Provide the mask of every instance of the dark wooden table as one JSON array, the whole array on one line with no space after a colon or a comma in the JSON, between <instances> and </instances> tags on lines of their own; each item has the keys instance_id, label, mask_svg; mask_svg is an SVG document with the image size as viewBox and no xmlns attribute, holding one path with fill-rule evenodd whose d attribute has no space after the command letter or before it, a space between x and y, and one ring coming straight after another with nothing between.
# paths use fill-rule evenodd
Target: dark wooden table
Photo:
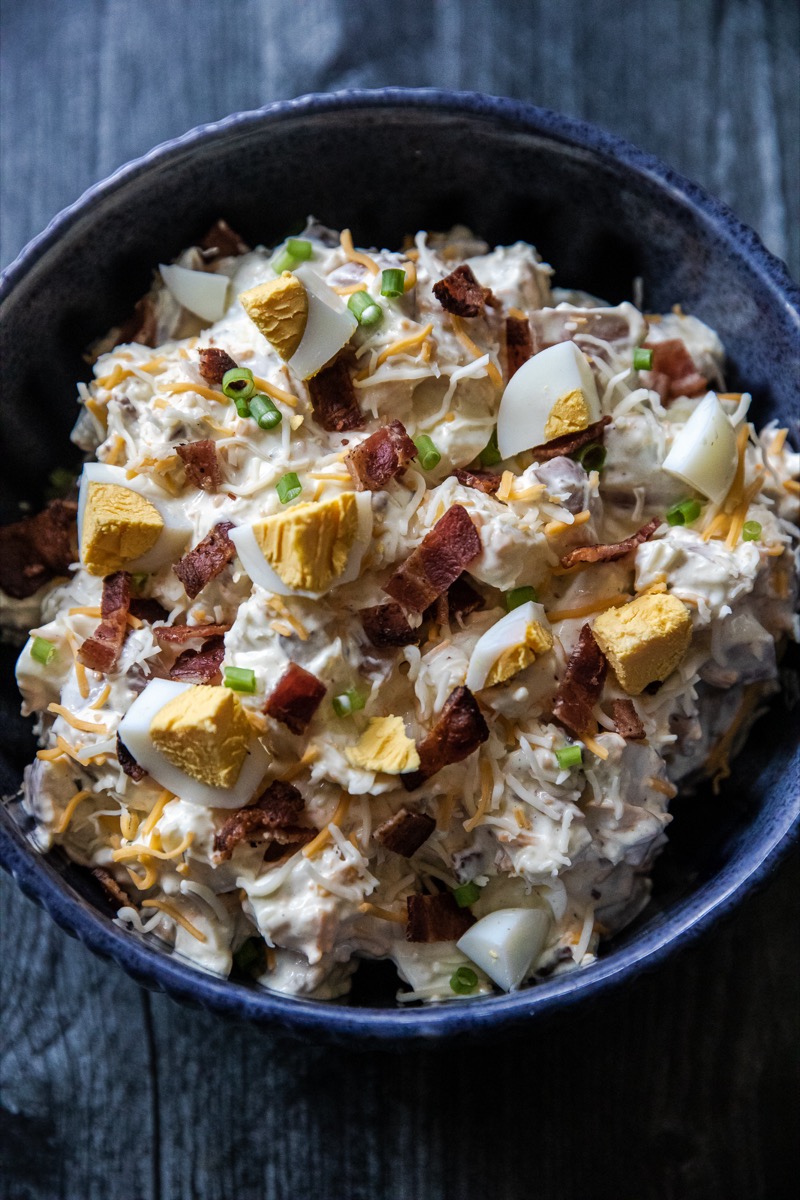
<instances>
[{"instance_id":1,"label":"dark wooden table","mask_svg":"<svg viewBox=\"0 0 800 1200\"><path fill-rule=\"evenodd\" d=\"M796 855L728 924L654 974L591 1009L535 1029L525 1043L463 1052L422 1049L399 1057L328 1050L241 1028L150 995L62 934L4 878L0 882L2 909L2 1129L0 1192L5 1200L300 1200L433 1200L471 1196L540 1200L780 1198L797 1168L800 863ZM0 260L5 263L64 205L119 164L197 123L292 94L351 86L432 85L511 94L591 119L645 146L723 197L800 275L800 11L796 0L538 0L426 0L137 0L2 0L3 43Z\"/></svg>"}]
</instances>

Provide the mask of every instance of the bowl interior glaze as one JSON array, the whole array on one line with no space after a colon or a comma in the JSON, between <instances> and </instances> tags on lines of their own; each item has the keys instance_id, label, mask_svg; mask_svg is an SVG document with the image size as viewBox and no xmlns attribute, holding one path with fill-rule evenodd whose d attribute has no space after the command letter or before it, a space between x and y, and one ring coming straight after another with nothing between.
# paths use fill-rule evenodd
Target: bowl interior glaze
<instances>
[{"instance_id":1,"label":"bowl interior glaze","mask_svg":"<svg viewBox=\"0 0 800 1200\"><path fill-rule=\"evenodd\" d=\"M677 303L718 330L729 355L728 385L752 390L757 424L778 416L797 431L800 387L800 297L782 267L724 206L637 149L581 123L519 103L480 96L391 90L301 98L196 130L122 169L59 216L5 273L1 295L0 349L4 365L3 432L8 441L0 484L2 519L13 519L19 499L39 503L43 483L52 467L77 459L67 439L75 414L75 381L90 377L81 353L91 341L125 318L148 285L155 263L168 261L223 215L251 244L270 243L301 229L309 212L333 227L349 226L360 244L396 246L407 233L465 223L491 243L531 240L556 269L556 285L585 288L615 302L632 298L633 279L641 276L645 310L658 311ZM519 994L421 1011L392 1009L394 986L383 969L367 970L349 1005L289 1000L204 976L152 943L117 930L91 881L54 854L45 862L27 847L10 812L1 812L0 853L23 887L64 927L147 983L192 1003L333 1038L396 1039L504 1030L628 977L706 927L769 870L797 827L798 729L778 703L757 730L723 794L676 802L668 849L657 866L655 900L637 922L613 941L597 965ZM34 749L28 723L19 718L11 651L3 650L1 789L13 792ZM48 388L39 387L44 363Z\"/></svg>"}]
</instances>

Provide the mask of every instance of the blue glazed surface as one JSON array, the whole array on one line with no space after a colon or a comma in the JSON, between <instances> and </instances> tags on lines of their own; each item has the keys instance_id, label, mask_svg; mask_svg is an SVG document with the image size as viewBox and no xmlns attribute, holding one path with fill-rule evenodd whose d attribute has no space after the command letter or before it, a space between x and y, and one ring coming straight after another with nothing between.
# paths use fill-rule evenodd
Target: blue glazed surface
<instances>
[{"instance_id":1,"label":"blue glazed surface","mask_svg":"<svg viewBox=\"0 0 800 1200\"><path fill-rule=\"evenodd\" d=\"M590 126L522 103L478 95L388 89L305 97L195 130L123 168L60 214L5 272L0 287L6 390L4 421L15 452L4 465L3 500L30 495L30 480L61 460L73 413L74 380L87 375L79 351L127 312L146 286L152 264L174 255L222 214L252 242L274 239L301 225L307 209L333 225L350 224L361 242L396 244L406 231L465 221L492 242L522 237L535 242L556 267L558 283L586 287L615 301L628 295L633 274L643 276L647 308L679 303L717 328L731 356L730 383L745 383L754 392L759 423L778 415L797 431L800 382L800 294L781 265L722 204L641 151ZM737 763L735 782L720 802L679 803L651 907L593 966L518 994L421 1010L323 1004L278 996L208 977L153 943L118 929L89 883L57 856L39 857L18 830L10 811L0 809L0 859L26 893L96 953L113 959L145 986L162 989L178 1000L307 1035L397 1045L410 1038L480 1035L508 1031L625 982L701 934L769 874L799 828L797 724L776 708ZM23 394L34 348L52 364L54 384L37 426L14 393ZM21 721L4 726L1 787L15 788L32 743ZM391 198L379 184L388 170L404 182ZM3 697L13 707L13 681Z\"/></svg>"}]
</instances>

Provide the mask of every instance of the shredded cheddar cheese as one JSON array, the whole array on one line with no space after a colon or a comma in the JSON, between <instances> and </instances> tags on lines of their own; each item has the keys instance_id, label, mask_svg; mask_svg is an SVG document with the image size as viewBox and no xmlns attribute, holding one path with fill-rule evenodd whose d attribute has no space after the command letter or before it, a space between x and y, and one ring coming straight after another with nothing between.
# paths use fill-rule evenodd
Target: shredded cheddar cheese
<instances>
[{"instance_id":1,"label":"shredded cheddar cheese","mask_svg":"<svg viewBox=\"0 0 800 1200\"><path fill-rule=\"evenodd\" d=\"M359 252L355 250L350 229L343 229L340 235L340 241L341 247L345 255L348 260L365 266L371 274L376 275L380 273L380 269L377 263L367 254L363 252Z\"/></svg>"},{"instance_id":2,"label":"shredded cheddar cheese","mask_svg":"<svg viewBox=\"0 0 800 1200\"><path fill-rule=\"evenodd\" d=\"M348 792L342 792L339 802L331 820L317 835L314 839L303 847L302 854L306 857L314 857L331 840L330 825L340 826L349 809L351 798Z\"/></svg>"},{"instance_id":3,"label":"shredded cheddar cheese","mask_svg":"<svg viewBox=\"0 0 800 1200\"><path fill-rule=\"evenodd\" d=\"M627 603L633 598L629 595L620 593L604 599L591 601L585 605L573 609L553 610L546 614L551 623L556 621L577 619L604 611L609 608L618 606Z\"/></svg>"},{"instance_id":4,"label":"shredded cheddar cheese","mask_svg":"<svg viewBox=\"0 0 800 1200\"><path fill-rule=\"evenodd\" d=\"M476 358L481 358L488 352L482 349L469 337L464 327L462 318L451 314L452 327L456 337L467 350ZM503 389L503 382L501 374L491 359L486 368L487 374L498 391Z\"/></svg>"},{"instance_id":5,"label":"shredded cheddar cheese","mask_svg":"<svg viewBox=\"0 0 800 1200\"><path fill-rule=\"evenodd\" d=\"M202 943L207 941L206 935L184 916L173 904L164 900L149 899L142 902L141 907L160 910L167 916L180 925L192 936Z\"/></svg>"},{"instance_id":6,"label":"shredded cheddar cheese","mask_svg":"<svg viewBox=\"0 0 800 1200\"><path fill-rule=\"evenodd\" d=\"M94 794L92 791L84 789L75 793L68 802L55 829L56 835L62 835L67 829L77 808L81 802Z\"/></svg>"},{"instance_id":7,"label":"shredded cheddar cheese","mask_svg":"<svg viewBox=\"0 0 800 1200\"><path fill-rule=\"evenodd\" d=\"M101 723L94 723L83 720L75 716L63 705L56 703L50 703L47 707L47 711L61 717L71 726L75 729L82 732L97 733L101 734L107 737L110 733L109 728Z\"/></svg>"}]
</instances>

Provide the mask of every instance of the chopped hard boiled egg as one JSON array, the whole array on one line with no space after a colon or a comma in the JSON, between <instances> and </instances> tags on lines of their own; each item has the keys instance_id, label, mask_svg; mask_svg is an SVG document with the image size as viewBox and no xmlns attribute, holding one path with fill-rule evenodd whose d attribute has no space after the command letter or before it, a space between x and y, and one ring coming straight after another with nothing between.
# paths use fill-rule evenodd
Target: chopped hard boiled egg
<instances>
[{"instance_id":1,"label":"chopped hard boiled egg","mask_svg":"<svg viewBox=\"0 0 800 1200\"><path fill-rule=\"evenodd\" d=\"M697 406L684 426L678 431L663 465L663 469L676 476L717 504L723 501L734 479L738 460L736 438L732 424L715 394L709 393Z\"/></svg>"},{"instance_id":2,"label":"chopped hard boiled egg","mask_svg":"<svg viewBox=\"0 0 800 1200\"><path fill-rule=\"evenodd\" d=\"M308 264L295 267L294 274L306 290L308 301L308 315L302 339L289 361L289 365L295 375L304 381L319 372L349 341L358 326L357 319L342 300Z\"/></svg>"},{"instance_id":3,"label":"chopped hard boiled egg","mask_svg":"<svg viewBox=\"0 0 800 1200\"><path fill-rule=\"evenodd\" d=\"M299 347L305 331L309 312L309 298L305 287L295 275L286 271L276 279L265 282L241 294L239 298L245 311L283 360L289 360Z\"/></svg>"},{"instance_id":4,"label":"chopped hard boiled egg","mask_svg":"<svg viewBox=\"0 0 800 1200\"><path fill-rule=\"evenodd\" d=\"M517 370L505 388L498 411L497 436L499 452L504 459L565 434L580 431L600 418L600 403L593 375L586 358L573 342L566 341L547 348L532 357Z\"/></svg>"},{"instance_id":5,"label":"chopped hard boiled egg","mask_svg":"<svg viewBox=\"0 0 800 1200\"><path fill-rule=\"evenodd\" d=\"M415 742L407 736L402 718L397 716L371 718L367 729L356 745L345 750L345 755L350 765L358 769L395 775L419 769L420 761Z\"/></svg>"},{"instance_id":6,"label":"chopped hard boiled egg","mask_svg":"<svg viewBox=\"0 0 800 1200\"><path fill-rule=\"evenodd\" d=\"M456 944L459 949L466 955L505 991L511 991L519 987L544 948L551 926L550 915L542 908L507 908L494 911L471 926Z\"/></svg>"},{"instance_id":7,"label":"chopped hard boiled egg","mask_svg":"<svg viewBox=\"0 0 800 1200\"><path fill-rule=\"evenodd\" d=\"M210 272L194 270L179 266L160 264L159 270L165 285L176 301L191 312L209 322L217 322L225 314L229 280L226 275Z\"/></svg>"},{"instance_id":8,"label":"chopped hard boiled egg","mask_svg":"<svg viewBox=\"0 0 800 1200\"><path fill-rule=\"evenodd\" d=\"M531 600L514 609L486 631L478 641L471 655L465 685L472 691L496 685L509 679L533 662L535 658L547 653L553 647L553 639L543 607Z\"/></svg>"},{"instance_id":9,"label":"chopped hard boiled egg","mask_svg":"<svg viewBox=\"0 0 800 1200\"><path fill-rule=\"evenodd\" d=\"M346 492L330 500L300 504L248 526L239 526L229 534L244 567L253 582L274 593L318 598L333 586L351 581L358 577L362 559L372 533L371 493Z\"/></svg>"},{"instance_id":10,"label":"chopped hard boiled egg","mask_svg":"<svg viewBox=\"0 0 800 1200\"><path fill-rule=\"evenodd\" d=\"M78 532L81 562L91 575L104 576L119 570L150 571L179 558L191 533L191 526L178 506L157 496L155 487L140 477L131 480L124 469L97 463L85 464L81 479L78 507Z\"/></svg>"},{"instance_id":11,"label":"chopped hard boiled egg","mask_svg":"<svg viewBox=\"0 0 800 1200\"><path fill-rule=\"evenodd\" d=\"M610 609L595 618L593 629L594 637L614 670L621 685L629 695L638 695L651 683L665 680L679 664L688 649L692 632L692 621L687 609L678 598L668 593L652 593L640 596L619 608Z\"/></svg>"},{"instance_id":12,"label":"chopped hard boiled egg","mask_svg":"<svg viewBox=\"0 0 800 1200\"><path fill-rule=\"evenodd\" d=\"M266 752L251 729L238 697L226 688L153 679L132 704L119 726L120 739L136 760L159 784L184 800L206 807L238 808L252 799L263 779L269 762Z\"/></svg>"}]
</instances>

